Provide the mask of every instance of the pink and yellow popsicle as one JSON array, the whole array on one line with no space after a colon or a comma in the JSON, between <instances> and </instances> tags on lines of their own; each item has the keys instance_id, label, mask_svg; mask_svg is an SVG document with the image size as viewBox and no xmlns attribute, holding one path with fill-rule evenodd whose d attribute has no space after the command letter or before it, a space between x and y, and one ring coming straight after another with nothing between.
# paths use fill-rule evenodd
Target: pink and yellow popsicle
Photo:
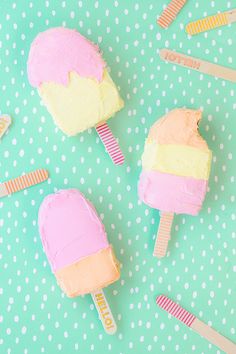
<instances>
[{"instance_id":1,"label":"pink and yellow popsicle","mask_svg":"<svg viewBox=\"0 0 236 354\"><path fill-rule=\"evenodd\" d=\"M124 106L123 100L121 98L119 92L109 74L104 61L98 47L88 40L75 30L60 27L58 28L53 28L41 33L36 37L31 46L28 61L28 76L30 84L38 89L39 94L58 127L68 136L73 136L90 128L95 127L114 163L121 164L124 162L124 157L106 122L110 118Z\"/></svg>"},{"instance_id":2,"label":"pink and yellow popsicle","mask_svg":"<svg viewBox=\"0 0 236 354\"><path fill-rule=\"evenodd\" d=\"M103 293L101 289L111 284L119 279L120 275L119 265L111 246L108 241L105 229L94 208L90 202L77 190L73 189L69 190L62 190L45 198L40 208L39 215L39 227L42 243L53 272L59 285L68 297L74 297L91 293L98 309L102 308L103 312L100 311L100 316L105 329L111 334L115 332L116 326L112 315Z\"/></svg>"},{"instance_id":3,"label":"pink and yellow popsicle","mask_svg":"<svg viewBox=\"0 0 236 354\"><path fill-rule=\"evenodd\" d=\"M212 154L207 144L198 132L198 126L202 115L201 111L196 111L188 109L175 109L159 120L151 127L145 146L142 162L143 169L140 178L138 190L140 199L145 203L150 206L161 211L161 218L158 237L155 246L154 255L158 257L163 257L166 253L174 213L179 214L183 214L197 215L201 208L206 194L211 164Z\"/></svg>"}]
</instances>

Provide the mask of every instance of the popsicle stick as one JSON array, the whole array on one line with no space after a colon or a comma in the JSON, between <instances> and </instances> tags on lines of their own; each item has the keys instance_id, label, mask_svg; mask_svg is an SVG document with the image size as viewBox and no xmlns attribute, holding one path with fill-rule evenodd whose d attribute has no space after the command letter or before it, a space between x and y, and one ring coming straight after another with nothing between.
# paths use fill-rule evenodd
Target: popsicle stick
<instances>
[{"instance_id":1,"label":"popsicle stick","mask_svg":"<svg viewBox=\"0 0 236 354\"><path fill-rule=\"evenodd\" d=\"M173 221L174 215L173 213L161 212L160 215L160 221L156 240L153 255L159 258L163 258L166 254L167 253L168 243L171 237L171 229Z\"/></svg>"},{"instance_id":2,"label":"popsicle stick","mask_svg":"<svg viewBox=\"0 0 236 354\"><path fill-rule=\"evenodd\" d=\"M186 32L191 35L194 35L220 27L227 25L231 23L236 22L236 9L233 9L235 10L225 12L210 16L206 17L207 18L196 20L198 21L190 22L186 27Z\"/></svg>"},{"instance_id":3,"label":"popsicle stick","mask_svg":"<svg viewBox=\"0 0 236 354\"><path fill-rule=\"evenodd\" d=\"M0 139L1 139L3 135L7 132L8 129L11 124L11 117L7 115L4 115L0 116Z\"/></svg>"},{"instance_id":4,"label":"popsicle stick","mask_svg":"<svg viewBox=\"0 0 236 354\"><path fill-rule=\"evenodd\" d=\"M104 122L96 126L96 130L100 138L103 143L105 148L112 160L115 165L122 165L124 162L124 156L118 144L109 127L106 122Z\"/></svg>"},{"instance_id":5,"label":"popsicle stick","mask_svg":"<svg viewBox=\"0 0 236 354\"><path fill-rule=\"evenodd\" d=\"M106 333L110 335L114 335L115 334L117 330L117 326L114 319L108 303L103 291L104 290L99 290L91 294L92 297L97 310L101 321L103 326Z\"/></svg>"},{"instance_id":6,"label":"popsicle stick","mask_svg":"<svg viewBox=\"0 0 236 354\"><path fill-rule=\"evenodd\" d=\"M187 0L172 0L165 9L160 16L157 21L158 24L163 28L168 28L169 26L174 20L178 14L185 4L186 4Z\"/></svg>"},{"instance_id":7,"label":"popsicle stick","mask_svg":"<svg viewBox=\"0 0 236 354\"><path fill-rule=\"evenodd\" d=\"M228 354L236 354L236 345L231 341L217 332L208 325L207 325L176 303L164 295L161 295L156 298L157 305L175 317L186 325L191 328L203 337L216 346Z\"/></svg>"},{"instance_id":8,"label":"popsicle stick","mask_svg":"<svg viewBox=\"0 0 236 354\"><path fill-rule=\"evenodd\" d=\"M49 176L47 170L43 169L40 169L35 171L28 173L24 175L0 184L0 198L6 196L24 189L32 186L38 184L47 180Z\"/></svg>"},{"instance_id":9,"label":"popsicle stick","mask_svg":"<svg viewBox=\"0 0 236 354\"><path fill-rule=\"evenodd\" d=\"M232 69L205 61L198 58L193 57L170 50L166 49L161 49L159 53L161 59L171 63L190 69L195 70L202 73L216 77L233 82L236 82L236 70Z\"/></svg>"}]
</instances>

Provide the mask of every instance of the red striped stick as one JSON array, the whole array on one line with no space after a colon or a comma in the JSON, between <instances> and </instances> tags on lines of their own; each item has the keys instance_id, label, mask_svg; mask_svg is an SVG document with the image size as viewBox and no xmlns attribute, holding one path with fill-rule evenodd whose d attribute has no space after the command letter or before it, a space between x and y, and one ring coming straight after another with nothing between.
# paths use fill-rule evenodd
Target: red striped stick
<instances>
[{"instance_id":1,"label":"red striped stick","mask_svg":"<svg viewBox=\"0 0 236 354\"><path fill-rule=\"evenodd\" d=\"M124 156L118 144L109 127L106 122L103 123L96 126L96 130L99 136L105 147L105 148L112 160L115 165L122 165L124 162Z\"/></svg>"},{"instance_id":2,"label":"red striped stick","mask_svg":"<svg viewBox=\"0 0 236 354\"><path fill-rule=\"evenodd\" d=\"M47 180L49 176L47 170L43 169L41 169L28 173L24 175L0 184L0 197L4 197L5 196L19 191L32 186L38 184Z\"/></svg>"},{"instance_id":3,"label":"red striped stick","mask_svg":"<svg viewBox=\"0 0 236 354\"><path fill-rule=\"evenodd\" d=\"M196 317L183 308L167 297L163 295L161 295L157 297L156 301L157 305L178 319L182 322L189 327L191 327L192 324Z\"/></svg>"},{"instance_id":4,"label":"red striped stick","mask_svg":"<svg viewBox=\"0 0 236 354\"><path fill-rule=\"evenodd\" d=\"M168 243L171 237L171 229L174 217L174 213L161 212L160 215L160 221L156 240L153 255L159 258L163 258L166 254L167 253Z\"/></svg>"},{"instance_id":5,"label":"red striped stick","mask_svg":"<svg viewBox=\"0 0 236 354\"><path fill-rule=\"evenodd\" d=\"M162 13L160 17L158 18L157 23L163 28L168 28L169 26L173 21L176 17L187 1L188 0L172 0Z\"/></svg>"},{"instance_id":6,"label":"red striped stick","mask_svg":"<svg viewBox=\"0 0 236 354\"><path fill-rule=\"evenodd\" d=\"M200 320L195 316L167 297L163 295L157 296L156 302L158 306L172 315L206 339L213 344L218 347L226 353L229 354L236 354L236 345L231 341L217 332L212 328Z\"/></svg>"}]
</instances>

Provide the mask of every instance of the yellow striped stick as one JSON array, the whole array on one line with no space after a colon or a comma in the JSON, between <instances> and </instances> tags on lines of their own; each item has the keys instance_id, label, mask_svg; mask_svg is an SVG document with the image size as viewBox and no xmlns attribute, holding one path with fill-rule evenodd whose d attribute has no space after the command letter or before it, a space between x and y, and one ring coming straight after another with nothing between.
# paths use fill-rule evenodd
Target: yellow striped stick
<instances>
[{"instance_id":1,"label":"yellow striped stick","mask_svg":"<svg viewBox=\"0 0 236 354\"><path fill-rule=\"evenodd\" d=\"M194 35L220 27L227 25L231 23L236 22L236 9L234 9L234 10L217 14L215 15L209 16L203 19L200 19L194 22L187 24L186 28L186 32L191 35Z\"/></svg>"}]
</instances>

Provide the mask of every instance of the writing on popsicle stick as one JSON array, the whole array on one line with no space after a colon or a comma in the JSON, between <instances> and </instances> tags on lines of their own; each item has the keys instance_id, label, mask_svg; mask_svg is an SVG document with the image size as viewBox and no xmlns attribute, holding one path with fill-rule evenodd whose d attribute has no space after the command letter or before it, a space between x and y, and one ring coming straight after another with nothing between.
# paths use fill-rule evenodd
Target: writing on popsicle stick
<instances>
[{"instance_id":1,"label":"writing on popsicle stick","mask_svg":"<svg viewBox=\"0 0 236 354\"><path fill-rule=\"evenodd\" d=\"M92 294L93 299L102 322L105 330L108 334L113 334L117 331L117 327L112 314L108 303L102 290L100 290Z\"/></svg>"},{"instance_id":2,"label":"writing on popsicle stick","mask_svg":"<svg viewBox=\"0 0 236 354\"><path fill-rule=\"evenodd\" d=\"M2 115L4 116L0 116L0 139L3 136L8 129L11 123L11 117L6 115Z\"/></svg>"},{"instance_id":3,"label":"writing on popsicle stick","mask_svg":"<svg viewBox=\"0 0 236 354\"><path fill-rule=\"evenodd\" d=\"M163 58L164 59L177 64L192 68L197 70L200 69L201 63L201 62L185 56L175 52L166 50L162 50Z\"/></svg>"}]
</instances>

